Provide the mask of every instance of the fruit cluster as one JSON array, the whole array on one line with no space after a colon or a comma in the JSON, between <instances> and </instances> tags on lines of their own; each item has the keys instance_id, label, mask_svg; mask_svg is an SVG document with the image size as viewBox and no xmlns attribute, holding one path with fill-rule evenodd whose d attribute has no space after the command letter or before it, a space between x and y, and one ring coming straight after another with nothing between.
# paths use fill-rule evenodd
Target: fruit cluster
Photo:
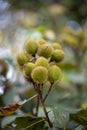
<instances>
[{"instance_id":1,"label":"fruit cluster","mask_svg":"<svg viewBox=\"0 0 87 130\"><path fill-rule=\"evenodd\" d=\"M64 56L64 51L62 49L61 45L59 43L55 43L49 44L44 40L43 39L39 40L36 40L31 39L27 40L24 44L24 51L18 54L17 59L18 64L19 64L23 71L24 76L30 81L31 81L38 84L43 84L47 81L50 81L50 83L54 83L55 81L59 81L61 77L61 70L58 66L57 63L61 62L63 60Z\"/></svg>"},{"instance_id":2,"label":"fruit cluster","mask_svg":"<svg viewBox=\"0 0 87 130\"><path fill-rule=\"evenodd\" d=\"M76 30L72 29L74 28L69 27L65 27L63 31L60 36L60 42L64 43L73 47L75 47L79 48L79 46L82 51L86 51L87 49L87 37L84 30L81 28L80 28Z\"/></svg>"}]
</instances>

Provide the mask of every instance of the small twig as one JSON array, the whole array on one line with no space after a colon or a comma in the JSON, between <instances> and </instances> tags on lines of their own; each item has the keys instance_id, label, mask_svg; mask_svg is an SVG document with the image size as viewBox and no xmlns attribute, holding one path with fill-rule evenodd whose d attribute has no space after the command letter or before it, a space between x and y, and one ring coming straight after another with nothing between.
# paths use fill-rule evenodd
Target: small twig
<instances>
[{"instance_id":1,"label":"small twig","mask_svg":"<svg viewBox=\"0 0 87 130\"><path fill-rule=\"evenodd\" d=\"M21 101L17 104L22 105L30 101L38 96L37 94L29 98L24 100L25 101Z\"/></svg>"},{"instance_id":2,"label":"small twig","mask_svg":"<svg viewBox=\"0 0 87 130\"><path fill-rule=\"evenodd\" d=\"M35 95L34 96L27 99L25 103L33 99L38 96L37 94Z\"/></svg>"},{"instance_id":3,"label":"small twig","mask_svg":"<svg viewBox=\"0 0 87 130\"><path fill-rule=\"evenodd\" d=\"M36 111L35 116L38 116L39 105L40 103L39 94L37 97L36 107ZM33 85L36 92L37 92L38 88L38 85L37 84L33 82Z\"/></svg>"},{"instance_id":4,"label":"small twig","mask_svg":"<svg viewBox=\"0 0 87 130\"><path fill-rule=\"evenodd\" d=\"M46 119L48 123L50 128L53 128L53 124L51 122L49 118L48 113L46 109L46 107L43 100L42 93L42 89L40 89L44 87L39 84L37 84L33 83L35 90L37 93L39 97L39 101L40 101L43 108L44 113L46 117Z\"/></svg>"},{"instance_id":5,"label":"small twig","mask_svg":"<svg viewBox=\"0 0 87 130\"><path fill-rule=\"evenodd\" d=\"M40 104L39 100L39 96L37 96L37 100L36 104L37 102L36 107L36 111L35 116L38 116L39 104Z\"/></svg>"},{"instance_id":6,"label":"small twig","mask_svg":"<svg viewBox=\"0 0 87 130\"><path fill-rule=\"evenodd\" d=\"M52 88L52 85L51 85L48 90L46 95L45 96L43 100L44 103L47 98Z\"/></svg>"},{"instance_id":7,"label":"small twig","mask_svg":"<svg viewBox=\"0 0 87 130\"><path fill-rule=\"evenodd\" d=\"M39 98L43 108L45 116L46 116L46 119L48 123L50 128L54 127L53 126L53 125L50 120L48 114L47 109L46 111L46 107L43 101L42 93L40 89L38 89L38 92L37 90L39 97ZM38 88L39 88L39 87L38 86Z\"/></svg>"}]
</instances>

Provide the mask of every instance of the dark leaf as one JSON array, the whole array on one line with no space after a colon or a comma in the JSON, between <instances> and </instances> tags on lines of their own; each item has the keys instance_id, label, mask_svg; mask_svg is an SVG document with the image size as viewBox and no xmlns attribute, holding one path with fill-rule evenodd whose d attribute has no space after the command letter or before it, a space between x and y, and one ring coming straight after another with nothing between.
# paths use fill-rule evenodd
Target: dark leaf
<instances>
[{"instance_id":1,"label":"dark leaf","mask_svg":"<svg viewBox=\"0 0 87 130\"><path fill-rule=\"evenodd\" d=\"M75 121L81 125L85 126L87 129L87 109L82 109L84 110L81 110L74 114L70 114L70 120L71 120Z\"/></svg>"},{"instance_id":2,"label":"dark leaf","mask_svg":"<svg viewBox=\"0 0 87 130\"><path fill-rule=\"evenodd\" d=\"M30 115L27 116L17 117L14 122L16 125L15 130L23 129L24 130L41 130L39 129L43 128L45 119L43 118L39 118L41 117L37 118Z\"/></svg>"}]
</instances>

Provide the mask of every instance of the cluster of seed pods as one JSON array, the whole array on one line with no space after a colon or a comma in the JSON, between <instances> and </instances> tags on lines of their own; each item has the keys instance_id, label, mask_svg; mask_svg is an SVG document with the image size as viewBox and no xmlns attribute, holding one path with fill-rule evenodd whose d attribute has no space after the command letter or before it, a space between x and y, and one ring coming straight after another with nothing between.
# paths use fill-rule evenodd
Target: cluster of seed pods
<instances>
[{"instance_id":1,"label":"cluster of seed pods","mask_svg":"<svg viewBox=\"0 0 87 130\"><path fill-rule=\"evenodd\" d=\"M64 57L64 52L60 44L58 43L50 43L50 44L45 41L46 40L40 39L41 40L27 39L29 40L25 41L23 49L23 52L20 52L17 57L17 61L20 67L21 68L22 68L23 73L26 79L27 77L28 81L31 81L38 84L43 84L47 81L48 81L53 84L54 83L57 81L59 81L61 78L61 73L62 75L60 67L59 68L58 63L62 61Z\"/></svg>"}]
</instances>

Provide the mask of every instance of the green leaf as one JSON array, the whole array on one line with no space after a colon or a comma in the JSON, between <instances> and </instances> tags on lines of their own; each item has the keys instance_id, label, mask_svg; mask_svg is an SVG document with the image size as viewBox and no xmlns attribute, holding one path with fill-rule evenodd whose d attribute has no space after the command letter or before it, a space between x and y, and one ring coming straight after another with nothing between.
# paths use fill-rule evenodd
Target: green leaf
<instances>
[{"instance_id":1,"label":"green leaf","mask_svg":"<svg viewBox=\"0 0 87 130\"><path fill-rule=\"evenodd\" d=\"M67 130L79 130L77 129L82 130L83 126L81 125L80 125L74 121L70 121L67 125Z\"/></svg>"},{"instance_id":2,"label":"green leaf","mask_svg":"<svg viewBox=\"0 0 87 130\"><path fill-rule=\"evenodd\" d=\"M87 129L87 109L83 109L85 110L81 110L74 114L70 114L70 120L71 120L75 121L81 125L85 126Z\"/></svg>"},{"instance_id":3,"label":"green leaf","mask_svg":"<svg viewBox=\"0 0 87 130\"><path fill-rule=\"evenodd\" d=\"M83 126L80 125L73 130L83 130Z\"/></svg>"},{"instance_id":4,"label":"green leaf","mask_svg":"<svg viewBox=\"0 0 87 130\"><path fill-rule=\"evenodd\" d=\"M43 128L45 119L40 117L38 118L34 117L30 115L25 116L17 117L14 122L16 125L15 130L23 129L24 130L38 130L42 128Z\"/></svg>"},{"instance_id":5,"label":"green leaf","mask_svg":"<svg viewBox=\"0 0 87 130\"><path fill-rule=\"evenodd\" d=\"M54 107L53 109L54 115L55 120L54 120L57 125L61 128L65 127L67 124L69 120L69 111L66 107L65 109L65 106L61 105L62 106L59 105L58 107Z\"/></svg>"},{"instance_id":6,"label":"green leaf","mask_svg":"<svg viewBox=\"0 0 87 130\"><path fill-rule=\"evenodd\" d=\"M7 116L2 119L1 124L1 128L7 127L6 126L14 121L16 117L19 117L16 115L10 115L12 116Z\"/></svg>"},{"instance_id":7,"label":"green leaf","mask_svg":"<svg viewBox=\"0 0 87 130\"><path fill-rule=\"evenodd\" d=\"M67 73L68 79L70 82L82 84L85 82L85 77L84 73L79 72L75 71L70 71L70 73Z\"/></svg>"}]
</instances>

